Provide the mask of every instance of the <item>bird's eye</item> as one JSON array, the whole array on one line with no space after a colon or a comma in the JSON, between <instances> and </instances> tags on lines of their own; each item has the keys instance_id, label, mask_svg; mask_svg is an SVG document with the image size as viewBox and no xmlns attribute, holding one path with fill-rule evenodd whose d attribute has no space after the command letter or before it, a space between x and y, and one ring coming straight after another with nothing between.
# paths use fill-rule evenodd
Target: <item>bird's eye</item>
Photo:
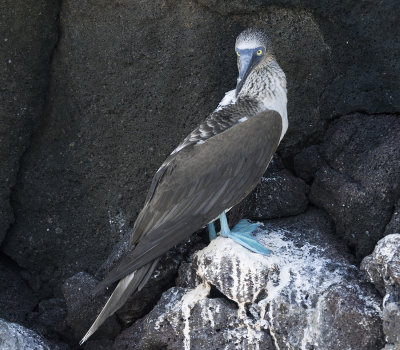
<instances>
[{"instance_id":1,"label":"bird's eye","mask_svg":"<svg viewBox=\"0 0 400 350\"><path fill-rule=\"evenodd\" d=\"M237 50L236 53L239 58L240 56L240 54Z\"/></svg>"},{"instance_id":2,"label":"bird's eye","mask_svg":"<svg viewBox=\"0 0 400 350\"><path fill-rule=\"evenodd\" d=\"M260 49L257 51L257 55L260 56L261 56L263 52L264 51Z\"/></svg>"}]
</instances>

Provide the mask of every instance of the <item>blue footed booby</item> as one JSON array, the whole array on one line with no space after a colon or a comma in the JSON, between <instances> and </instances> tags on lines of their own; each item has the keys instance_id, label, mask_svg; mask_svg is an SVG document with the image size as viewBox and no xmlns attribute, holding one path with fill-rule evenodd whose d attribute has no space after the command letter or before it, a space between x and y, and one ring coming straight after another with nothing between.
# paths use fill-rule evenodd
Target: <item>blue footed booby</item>
<instances>
[{"instance_id":1,"label":"blue footed booby","mask_svg":"<svg viewBox=\"0 0 400 350\"><path fill-rule=\"evenodd\" d=\"M249 194L259 182L288 127L287 111L286 82L285 74L277 62L273 52L271 40L263 30L251 28L245 30L237 37L235 48L239 73L236 88L226 93L219 105L197 128L192 131L164 162L154 176L143 208L136 220L131 237L131 243L134 247L118 266L112 270L96 288L94 294L113 282L120 280L117 286L99 315L82 340L81 344L88 339L108 317L118 310L126 301L130 295L144 286L151 276L161 256L175 245L187 239L197 230L207 225L211 239L217 235L213 222L219 217L221 225L221 235L230 238L254 252L261 254L268 254L269 250L257 242L250 234L258 226L243 219L230 231L225 213Z\"/></svg>"}]
</instances>

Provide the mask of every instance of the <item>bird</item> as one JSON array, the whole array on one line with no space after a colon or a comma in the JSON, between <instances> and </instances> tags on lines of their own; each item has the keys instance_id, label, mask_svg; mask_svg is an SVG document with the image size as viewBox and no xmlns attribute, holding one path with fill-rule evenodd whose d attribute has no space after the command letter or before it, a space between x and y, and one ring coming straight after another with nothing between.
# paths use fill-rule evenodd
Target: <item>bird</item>
<instances>
[{"instance_id":1,"label":"bird","mask_svg":"<svg viewBox=\"0 0 400 350\"><path fill-rule=\"evenodd\" d=\"M265 29L252 27L244 30L236 37L235 48L238 70L237 87L227 92L215 110L188 135L171 153L154 175L144 205L135 222L130 240L132 247L128 255L95 288L94 295L110 284L119 280L118 284L100 313L79 344L82 344L94 333L103 322L123 305L132 293L142 289L151 276L161 256L175 245L187 239L196 231L207 225L211 240L217 236L214 223L219 218L221 228L220 235L231 239L255 253L267 255L271 252L250 235L257 228L257 224L243 219L230 230L225 213L246 197L260 181L288 127L286 76L277 61L273 49L272 42Z\"/></svg>"}]
</instances>

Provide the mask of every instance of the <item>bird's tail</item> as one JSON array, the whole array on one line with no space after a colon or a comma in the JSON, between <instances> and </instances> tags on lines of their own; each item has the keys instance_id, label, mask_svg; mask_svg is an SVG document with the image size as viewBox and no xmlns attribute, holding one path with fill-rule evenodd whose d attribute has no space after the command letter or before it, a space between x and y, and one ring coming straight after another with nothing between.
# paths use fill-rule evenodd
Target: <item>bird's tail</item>
<instances>
[{"instance_id":1,"label":"bird's tail","mask_svg":"<svg viewBox=\"0 0 400 350\"><path fill-rule=\"evenodd\" d=\"M132 293L143 288L143 287L150 278L157 264L159 259L157 259L152 262L145 265L120 280L117 286L110 297L100 313L90 328L81 340L79 344L81 345L104 323L107 318L115 313L128 299Z\"/></svg>"}]
</instances>

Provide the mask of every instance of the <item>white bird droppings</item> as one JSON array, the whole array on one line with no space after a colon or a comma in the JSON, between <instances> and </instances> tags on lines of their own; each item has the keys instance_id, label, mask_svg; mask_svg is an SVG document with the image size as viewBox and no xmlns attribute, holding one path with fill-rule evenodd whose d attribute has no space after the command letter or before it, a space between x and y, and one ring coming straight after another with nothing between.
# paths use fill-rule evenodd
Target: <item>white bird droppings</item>
<instances>
[{"instance_id":1,"label":"white bird droppings","mask_svg":"<svg viewBox=\"0 0 400 350\"><path fill-rule=\"evenodd\" d=\"M196 288L185 294L181 300L181 305L182 313L184 317L184 331L183 329L184 337L184 350L190 350L190 319L189 321L191 310L195 305L199 301L206 298L209 294L210 290L210 285L206 283L197 286Z\"/></svg>"}]
</instances>

